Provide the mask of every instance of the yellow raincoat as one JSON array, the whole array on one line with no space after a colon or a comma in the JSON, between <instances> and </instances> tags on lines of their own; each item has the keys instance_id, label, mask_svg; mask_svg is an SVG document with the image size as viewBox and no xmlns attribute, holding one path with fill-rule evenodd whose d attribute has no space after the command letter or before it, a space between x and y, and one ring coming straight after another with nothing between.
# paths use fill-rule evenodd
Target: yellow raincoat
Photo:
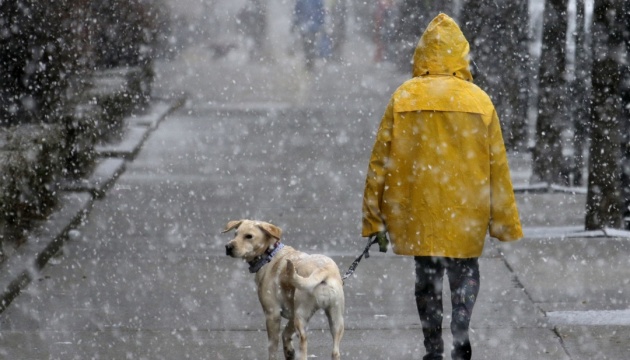
<instances>
[{"instance_id":1,"label":"yellow raincoat","mask_svg":"<svg viewBox=\"0 0 630 360\"><path fill-rule=\"evenodd\" d=\"M369 164L363 203L363 237L387 229L394 253L402 255L463 258L480 257L487 232L502 241L514 241L523 236L510 177L507 159L498 117L491 101L485 92L473 84L468 61L469 45L457 24L445 14L439 14L428 26L417 45L413 60L413 78L400 86L392 96L381 122Z\"/></svg>"}]
</instances>

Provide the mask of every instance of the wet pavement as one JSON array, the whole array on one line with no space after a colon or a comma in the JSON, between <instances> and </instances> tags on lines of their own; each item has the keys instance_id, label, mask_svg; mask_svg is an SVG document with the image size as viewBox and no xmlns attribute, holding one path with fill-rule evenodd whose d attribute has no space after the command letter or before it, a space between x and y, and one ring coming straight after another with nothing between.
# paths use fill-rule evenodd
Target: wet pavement
<instances>
[{"instance_id":1,"label":"wet pavement","mask_svg":"<svg viewBox=\"0 0 630 360\"><path fill-rule=\"evenodd\" d=\"M219 233L230 219L253 218L272 222L284 229L283 241L303 251L329 254L344 272L365 245L360 233L362 192L373 135L392 90L406 78L387 64L371 64L370 43L355 41L346 48L346 63L319 64L314 74L305 73L299 58L285 57L273 61L249 62L237 51L223 59L211 60L211 51L199 45L184 51L175 61L159 63L156 91L160 97L188 95L188 104L166 118L148 138L140 152L101 200L96 201L88 217L63 247L63 253L51 261L0 317L0 359L267 359L263 314L246 264L223 255L228 236ZM517 197L527 238L507 245L488 239L481 262L481 292L471 322L474 359L626 359L629 350L630 320L627 313L630 290L630 239L569 236L582 228L586 195L575 193L519 193ZM372 257L362 262L346 286L346 332L340 347L343 359L421 359L424 353L421 332L413 295L413 259L374 252ZM323 315L317 314L310 323L309 356L328 359L332 346ZM527 177L529 156L513 153L515 183ZM445 344L450 343L449 304L445 304Z\"/></svg>"}]
</instances>

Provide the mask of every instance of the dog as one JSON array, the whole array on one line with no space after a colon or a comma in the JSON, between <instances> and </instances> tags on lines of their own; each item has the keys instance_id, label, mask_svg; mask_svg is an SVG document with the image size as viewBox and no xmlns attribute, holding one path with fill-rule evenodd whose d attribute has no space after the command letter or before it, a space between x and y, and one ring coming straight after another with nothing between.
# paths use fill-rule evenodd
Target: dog
<instances>
[{"instance_id":1,"label":"dog","mask_svg":"<svg viewBox=\"0 0 630 360\"><path fill-rule=\"evenodd\" d=\"M307 360L307 336L305 328L309 320L316 311L322 308L327 316L333 340L332 360L340 360L339 345L344 332L344 320L343 316L345 303L342 278L336 263L325 255L310 255L283 244L281 240L282 230L278 227L269 223L250 220L229 221L222 233L236 229L234 238L226 244L226 255L243 259L250 265L249 271L254 273L258 296L266 318L269 360L276 360L281 327L281 317L287 318L288 322L282 333L284 356L286 360L294 360L296 355L292 342L293 334L297 333L299 340L299 360Z\"/></svg>"}]
</instances>

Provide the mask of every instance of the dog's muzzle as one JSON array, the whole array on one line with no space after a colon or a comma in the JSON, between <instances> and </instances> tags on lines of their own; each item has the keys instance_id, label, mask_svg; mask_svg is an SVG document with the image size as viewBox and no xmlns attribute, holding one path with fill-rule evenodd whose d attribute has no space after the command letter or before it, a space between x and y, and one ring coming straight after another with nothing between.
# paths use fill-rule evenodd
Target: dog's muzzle
<instances>
[{"instance_id":1,"label":"dog's muzzle","mask_svg":"<svg viewBox=\"0 0 630 360\"><path fill-rule=\"evenodd\" d=\"M233 257L234 256L233 253L234 247L232 245L228 244L225 245L226 251L226 255L229 256Z\"/></svg>"}]
</instances>

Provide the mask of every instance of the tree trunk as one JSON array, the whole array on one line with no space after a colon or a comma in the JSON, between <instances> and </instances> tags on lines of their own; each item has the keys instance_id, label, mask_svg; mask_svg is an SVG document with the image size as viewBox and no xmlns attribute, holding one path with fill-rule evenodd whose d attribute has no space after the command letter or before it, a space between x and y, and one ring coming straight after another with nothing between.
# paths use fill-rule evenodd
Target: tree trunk
<instances>
[{"instance_id":1,"label":"tree trunk","mask_svg":"<svg viewBox=\"0 0 630 360\"><path fill-rule=\"evenodd\" d=\"M473 74L474 82L488 93L494 104L502 125L504 138L507 149L516 150L522 149L526 146L527 136L527 101L529 94L529 88L527 84L528 48L528 5L526 0L470 0L464 2L460 17L462 29L470 44L473 63Z\"/></svg>"},{"instance_id":2,"label":"tree trunk","mask_svg":"<svg viewBox=\"0 0 630 360\"><path fill-rule=\"evenodd\" d=\"M546 182L550 184L568 184L568 171L565 167L562 151L562 132L568 123L566 107L567 89L565 78L565 69L567 18L567 0L549 0L545 5L543 25L542 48L540 63L539 77L538 114L536 125L536 142L533 154L532 182Z\"/></svg>"},{"instance_id":3,"label":"tree trunk","mask_svg":"<svg viewBox=\"0 0 630 360\"><path fill-rule=\"evenodd\" d=\"M606 0L596 0L594 8L592 88L592 120L588 187L585 226L587 230L600 229L606 227L620 227L622 219L620 168L621 161L620 110L621 105L620 92L622 66L620 62L622 58L623 42L622 1Z\"/></svg>"},{"instance_id":4,"label":"tree trunk","mask_svg":"<svg viewBox=\"0 0 630 360\"><path fill-rule=\"evenodd\" d=\"M575 69L569 85L571 109L570 110L574 133L574 150L570 173L572 177L572 185L576 186L580 186L584 185L583 173L585 169L585 151L589 135L590 113L591 108L589 99L591 98L591 70L592 66L591 55L591 46L592 36L590 30L586 29L585 18L585 5L583 0L578 0L576 4L575 57Z\"/></svg>"},{"instance_id":5,"label":"tree trunk","mask_svg":"<svg viewBox=\"0 0 630 360\"><path fill-rule=\"evenodd\" d=\"M410 73L412 70L412 59L415 48L423 32L434 17L443 12L451 17L454 8L452 0L437 1L427 0L404 0L398 4L398 17L395 28L396 30L396 65L399 70L404 73Z\"/></svg>"},{"instance_id":6,"label":"tree trunk","mask_svg":"<svg viewBox=\"0 0 630 360\"><path fill-rule=\"evenodd\" d=\"M624 67L621 93L622 103L622 126L621 133L623 137L621 150L622 154L621 179L623 206L623 213L625 229L630 231L630 105L630 67L628 64L628 59L626 59L626 63ZM624 14L623 25L623 34L626 50L630 52L630 3L624 0L624 7L622 13Z\"/></svg>"}]
</instances>

